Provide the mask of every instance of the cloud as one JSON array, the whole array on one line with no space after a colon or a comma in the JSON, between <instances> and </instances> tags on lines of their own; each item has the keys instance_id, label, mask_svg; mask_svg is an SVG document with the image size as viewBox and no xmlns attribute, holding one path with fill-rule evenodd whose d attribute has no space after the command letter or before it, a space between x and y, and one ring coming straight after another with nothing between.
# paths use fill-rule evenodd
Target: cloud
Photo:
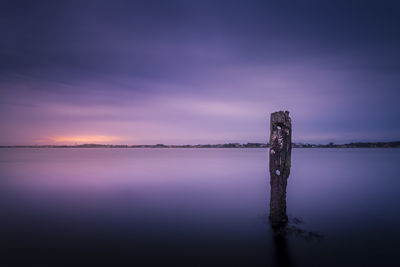
<instances>
[{"instance_id":1,"label":"cloud","mask_svg":"<svg viewBox=\"0 0 400 267\"><path fill-rule=\"evenodd\" d=\"M115 136L121 138L109 142L205 142L235 140L243 142L264 140L270 112L283 109L291 111L295 128L293 136L316 142L332 137L344 140L349 134L379 139L391 139L399 136L400 126L394 123L399 113L399 74L400 50L398 2L381 3L338 1L326 4L316 1L291 3L264 1L204 1L190 2L172 1L97 1L96 6L79 1L6 2L0 11L0 29L3 37L0 42L0 124L4 126L0 132L0 144L29 144L46 136L58 137Z\"/></svg>"}]
</instances>

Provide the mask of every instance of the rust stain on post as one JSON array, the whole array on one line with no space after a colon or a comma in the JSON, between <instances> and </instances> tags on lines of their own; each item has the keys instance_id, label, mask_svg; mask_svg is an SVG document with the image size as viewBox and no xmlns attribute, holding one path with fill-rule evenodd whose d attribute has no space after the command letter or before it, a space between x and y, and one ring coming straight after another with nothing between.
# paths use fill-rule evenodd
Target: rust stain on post
<instances>
[{"instance_id":1,"label":"rust stain on post","mask_svg":"<svg viewBox=\"0 0 400 267\"><path fill-rule=\"evenodd\" d=\"M291 119L288 111L279 111L271 114L270 125L270 155L269 153L270 160L269 164L270 172L271 197L270 204L270 211L269 218L273 228L286 226L288 220L286 212L286 194L287 180L290 174L291 158L291 143L292 130Z\"/></svg>"}]
</instances>

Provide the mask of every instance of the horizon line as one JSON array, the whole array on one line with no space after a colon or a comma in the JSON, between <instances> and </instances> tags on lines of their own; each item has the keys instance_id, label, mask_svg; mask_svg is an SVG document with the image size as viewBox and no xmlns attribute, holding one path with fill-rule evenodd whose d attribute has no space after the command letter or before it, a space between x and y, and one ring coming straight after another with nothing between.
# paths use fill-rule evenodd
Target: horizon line
<instances>
[{"instance_id":1,"label":"horizon line","mask_svg":"<svg viewBox=\"0 0 400 267\"><path fill-rule=\"evenodd\" d=\"M146 146L175 146L179 147L186 146L207 146L230 145L241 145L239 146L248 145L269 145L269 142L246 142L242 143L238 142L229 142L227 143L213 143L199 144L201 143L195 144L165 144L161 143L151 144L111 144L93 143L71 144L32 144L18 145L14 144L12 145L0 145L0 147L67 147L88 146L125 146L129 147ZM393 141L355 141L344 143L339 143L331 142L325 143L297 142L292 142L292 144L299 145L314 145L318 146L339 145L364 144L381 144L400 143L400 140L395 140Z\"/></svg>"}]
</instances>

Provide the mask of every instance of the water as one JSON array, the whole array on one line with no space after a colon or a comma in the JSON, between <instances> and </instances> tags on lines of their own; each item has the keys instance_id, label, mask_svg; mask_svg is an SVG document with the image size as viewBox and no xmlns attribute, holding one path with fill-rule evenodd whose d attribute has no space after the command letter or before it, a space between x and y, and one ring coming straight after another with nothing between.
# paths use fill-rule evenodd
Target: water
<instances>
[{"instance_id":1,"label":"water","mask_svg":"<svg viewBox=\"0 0 400 267\"><path fill-rule=\"evenodd\" d=\"M293 149L292 154L292 167L287 190L288 213L290 217L301 217L304 223L296 226L306 230L321 234L323 239L308 240L296 235L287 236L283 243L276 240L267 220L269 196L268 149L63 149L0 149L0 156L0 243L0 266L273 266L279 263L279 257L284 257L288 266L395 266L399 256L400 226L400 149Z\"/></svg>"}]
</instances>

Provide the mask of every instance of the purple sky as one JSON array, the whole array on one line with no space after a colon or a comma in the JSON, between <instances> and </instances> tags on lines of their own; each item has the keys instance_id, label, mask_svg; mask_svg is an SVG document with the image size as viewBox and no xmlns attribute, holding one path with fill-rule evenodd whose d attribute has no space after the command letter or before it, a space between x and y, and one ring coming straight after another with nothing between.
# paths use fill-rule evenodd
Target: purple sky
<instances>
[{"instance_id":1,"label":"purple sky","mask_svg":"<svg viewBox=\"0 0 400 267\"><path fill-rule=\"evenodd\" d=\"M289 110L292 116L294 141L316 143L362 141L387 141L400 139L400 5L395 1L148 1L2 1L0 5L0 145L100 143L125 144L183 144L241 142L267 142L269 133L269 113L279 110Z\"/></svg>"}]
</instances>

